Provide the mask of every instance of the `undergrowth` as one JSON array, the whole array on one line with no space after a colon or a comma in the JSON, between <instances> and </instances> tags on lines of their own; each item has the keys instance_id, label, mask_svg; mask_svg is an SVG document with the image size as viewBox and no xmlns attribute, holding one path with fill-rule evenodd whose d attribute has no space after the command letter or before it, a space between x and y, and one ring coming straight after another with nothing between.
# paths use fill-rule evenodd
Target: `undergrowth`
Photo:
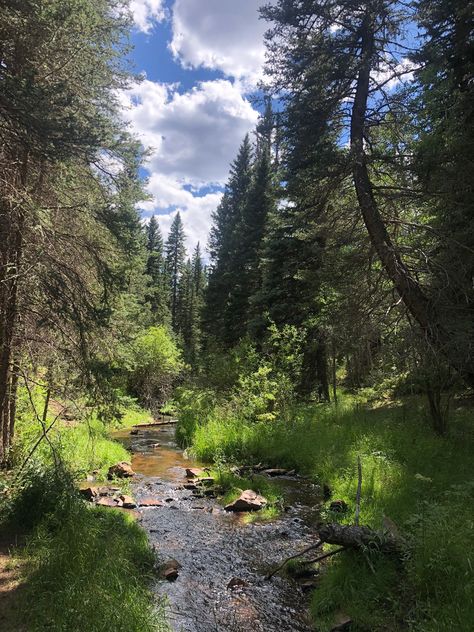
<instances>
[{"instance_id":1,"label":"undergrowth","mask_svg":"<svg viewBox=\"0 0 474 632\"><path fill-rule=\"evenodd\" d=\"M313 596L312 608L318 631L330 630L336 612L342 610L352 617L355 630L410 630L421 632L469 631L474 629L474 582L472 570L473 555L471 540L474 524L474 456L472 452L472 409L459 405L452 413L450 437L436 437L430 429L423 402L416 398L387 403L383 406L371 407L359 397L340 394L338 406L319 404L293 407L289 420L256 421L241 414L238 405L216 397L212 392L194 393L184 391L178 401L179 413L178 436L183 444L187 444L197 458L209 462L216 458L239 464L263 463L293 469L331 487L333 499L343 499L349 506L349 511L337 520L353 523L357 482L357 456L361 457L363 473L361 509L361 522L379 530L389 523L395 523L408 543L406 557L400 565L384 559L369 563L363 558L345 552L328 562L323 580ZM322 520L332 521L337 518L325 505L322 511Z\"/></svg>"}]
</instances>

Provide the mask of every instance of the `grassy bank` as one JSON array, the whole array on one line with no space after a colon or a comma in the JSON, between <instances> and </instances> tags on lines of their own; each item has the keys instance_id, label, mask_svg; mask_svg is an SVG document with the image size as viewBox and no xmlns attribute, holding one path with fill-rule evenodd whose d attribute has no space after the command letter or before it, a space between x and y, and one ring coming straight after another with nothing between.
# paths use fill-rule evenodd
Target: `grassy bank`
<instances>
[{"instance_id":1,"label":"grassy bank","mask_svg":"<svg viewBox=\"0 0 474 632\"><path fill-rule=\"evenodd\" d=\"M269 465L293 468L332 488L332 498L345 500L350 508L341 521L353 522L357 481L357 457L361 456L363 472L361 522L380 529L387 517L396 524L408 542L406 557L400 565L383 559L368 560L346 553L332 559L313 598L313 614L319 630L328 630L336 612L342 610L354 619L356 630L414 630L427 632L474 629L474 589L471 535L473 526L474 490L472 442L472 408L459 402L454 406L450 436L444 439L434 436L427 423L424 402L416 399L395 402L379 407L370 406L360 398L343 396L338 406L318 405L295 408L290 422L249 422L225 402L218 402L211 393L196 394L192 397L185 393L181 400L179 435L182 441L189 443L198 458L239 463L265 462ZM322 513L323 520L341 520L340 516L331 515L326 505Z\"/></svg>"},{"instance_id":2,"label":"grassy bank","mask_svg":"<svg viewBox=\"0 0 474 632\"><path fill-rule=\"evenodd\" d=\"M15 467L0 479L1 531L13 541L20 535L26 543L16 554L22 560L23 588L20 594L11 630L23 628L29 631L81 632L85 630L92 632L156 632L168 629L162 613L156 610L150 586L156 560L144 532L129 515L119 510L90 506L79 498L76 485L88 473L95 471L97 481L105 480L108 467L119 460L129 460L130 456L122 446L109 437L110 430L119 424L129 426L148 419L147 413L134 405L124 408L120 421L112 425L103 423L95 411L89 409L80 417L57 420L47 436L47 440L43 439L20 473L20 469L41 435L41 427L32 409L23 402L14 453ZM54 421L58 411L51 407L46 420L46 428ZM40 403L41 393L36 394Z\"/></svg>"}]
</instances>

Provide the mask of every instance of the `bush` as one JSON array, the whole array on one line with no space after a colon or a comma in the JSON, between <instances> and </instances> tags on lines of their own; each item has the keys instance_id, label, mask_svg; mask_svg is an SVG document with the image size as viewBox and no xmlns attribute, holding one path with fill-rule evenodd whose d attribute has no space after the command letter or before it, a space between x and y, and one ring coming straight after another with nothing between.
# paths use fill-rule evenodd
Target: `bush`
<instances>
[{"instance_id":1,"label":"bush","mask_svg":"<svg viewBox=\"0 0 474 632\"><path fill-rule=\"evenodd\" d=\"M170 396L173 383L185 367L180 352L168 330L165 326L150 327L146 332L137 338L134 344L132 365L129 372L129 387L146 407L153 409L159 408Z\"/></svg>"}]
</instances>

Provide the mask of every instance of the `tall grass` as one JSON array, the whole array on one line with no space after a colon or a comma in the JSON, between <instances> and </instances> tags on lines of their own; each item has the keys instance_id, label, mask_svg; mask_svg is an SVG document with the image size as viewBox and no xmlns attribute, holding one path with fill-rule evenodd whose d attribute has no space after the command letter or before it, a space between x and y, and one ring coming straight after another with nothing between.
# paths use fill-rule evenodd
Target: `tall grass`
<instances>
[{"instance_id":1,"label":"tall grass","mask_svg":"<svg viewBox=\"0 0 474 632\"><path fill-rule=\"evenodd\" d=\"M336 611L342 609L354 618L356 630L410 630L437 632L474 629L474 586L472 569L473 555L471 539L474 517L474 455L472 449L472 409L459 407L453 414L451 436L444 439L434 436L429 427L422 401L413 399L373 409L359 399L345 395L341 397L339 406L317 405L294 408L291 422L254 423L247 421L225 403L198 407L195 416L185 400L180 417L180 437L186 437L197 457L209 461L216 457L239 463L265 462L269 465L293 468L331 487L334 498L345 500L351 509L342 521L353 522L357 481L357 457L361 458L363 471L361 522L379 529L387 516L396 523L409 543L406 561L400 567L387 560L377 560L375 570L365 559L345 554L331 561L320 587L313 596L313 613L321 631L329 630ZM323 507L322 520L334 520L335 516Z\"/></svg>"}]
</instances>

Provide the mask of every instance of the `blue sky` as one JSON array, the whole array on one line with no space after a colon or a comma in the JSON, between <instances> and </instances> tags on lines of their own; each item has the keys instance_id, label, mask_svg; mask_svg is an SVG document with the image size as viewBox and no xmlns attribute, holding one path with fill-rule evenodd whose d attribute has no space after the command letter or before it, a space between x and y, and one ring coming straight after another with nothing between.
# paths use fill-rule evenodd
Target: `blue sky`
<instances>
[{"instance_id":1,"label":"blue sky","mask_svg":"<svg viewBox=\"0 0 474 632\"><path fill-rule=\"evenodd\" d=\"M263 34L267 25L258 17L259 0L131 0L130 5L135 25L132 35L133 52L131 56L136 72L144 75L145 79L120 96L124 116L133 131L150 150L150 157L145 166L149 181L148 190L153 199L143 205L142 212L144 219L156 214L166 236L174 214L179 210L182 215L190 251L199 240L205 247L212 211L218 206L229 167L245 134L253 130L259 113L249 99L261 75L264 57Z\"/></svg>"}]
</instances>

